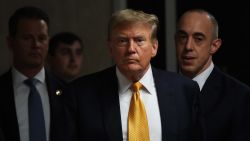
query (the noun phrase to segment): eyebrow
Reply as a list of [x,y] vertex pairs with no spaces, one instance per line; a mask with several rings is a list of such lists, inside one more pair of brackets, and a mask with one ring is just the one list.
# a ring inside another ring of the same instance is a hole
[[196,36],[200,36],[205,37],[205,34],[201,32],[196,32],[192,35]]
[[176,34],[186,34],[188,33],[183,30],[177,30]]
[[[195,32],[191,35],[198,36],[206,37],[205,36],[205,34],[201,32]],[[182,30],[178,30],[177,33],[178,34],[188,34],[186,31]]]

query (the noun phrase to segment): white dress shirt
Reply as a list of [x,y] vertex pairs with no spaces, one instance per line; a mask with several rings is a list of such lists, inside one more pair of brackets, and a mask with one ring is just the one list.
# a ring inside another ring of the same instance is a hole
[[[143,86],[143,87],[140,91],[140,96],[144,104],[145,110],[146,110],[149,128],[150,140],[153,141],[161,141],[162,139],[161,121],[158,102],[154,80],[152,72],[151,65],[148,70],[145,74],[139,81]],[[118,68],[116,68],[116,73],[118,78],[119,88],[119,95],[120,107],[121,117],[122,127],[123,137],[123,141],[127,141],[127,130],[128,124],[127,126],[129,108],[132,94],[130,87],[133,83],[128,80],[127,80],[125,76],[120,72]]]
[[[13,84],[14,89],[15,103],[17,118],[19,127],[20,137],[20,141],[29,141],[29,131],[28,102],[28,98],[30,89],[29,88],[24,82],[28,78],[24,75],[14,68],[12,68]],[[44,114],[46,133],[46,135],[47,141],[49,141],[50,113],[49,97],[48,95],[47,88],[45,80],[45,72],[44,67],[38,74],[33,77],[39,81],[36,85],[36,87],[41,97]]]
[[212,61],[211,63],[207,69],[192,79],[193,80],[197,82],[199,86],[199,87],[201,91],[207,79],[211,73],[214,67],[214,65]]

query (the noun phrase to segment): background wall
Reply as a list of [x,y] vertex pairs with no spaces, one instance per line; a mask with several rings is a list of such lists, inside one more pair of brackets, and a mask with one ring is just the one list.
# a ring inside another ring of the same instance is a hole
[[65,31],[70,31],[75,33],[81,37],[84,43],[85,49],[85,61],[83,73],[84,74],[97,71],[113,64],[106,47],[106,39],[108,19],[113,11],[113,1],[111,0],[99,1],[101,0],[35,0],[27,0],[23,1],[19,0],[1,0],[0,3],[0,74],[7,70],[11,64],[11,55],[6,44],[6,37],[8,33],[8,20],[11,14],[18,8],[22,6],[29,5],[37,6],[41,8],[49,14],[50,20],[50,36],[51,36],[58,32]]

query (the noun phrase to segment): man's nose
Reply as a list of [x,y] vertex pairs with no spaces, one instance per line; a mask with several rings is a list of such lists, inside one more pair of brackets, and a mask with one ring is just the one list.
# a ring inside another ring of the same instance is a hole
[[186,50],[193,50],[193,42],[192,38],[188,38],[185,45]]
[[131,52],[135,52],[135,47],[136,45],[134,41],[132,40],[130,40],[128,46],[128,51]]

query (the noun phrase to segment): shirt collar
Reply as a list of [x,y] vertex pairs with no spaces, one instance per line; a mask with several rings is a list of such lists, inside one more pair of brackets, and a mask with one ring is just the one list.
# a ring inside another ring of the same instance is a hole
[[205,82],[209,76],[212,71],[214,67],[214,65],[212,61],[211,63],[207,69],[192,79],[198,83],[200,90],[202,89],[205,83]]
[[[23,83],[24,79],[25,80],[29,78],[23,74],[17,70],[17,69],[13,67],[12,70],[13,82],[15,85],[19,85],[19,84]],[[40,70],[41,71],[37,73],[33,78],[37,79],[39,82],[44,84],[45,82],[45,71],[44,67]]]
[[[154,89],[153,89],[155,85],[154,82],[152,70],[151,65],[150,65],[148,69],[144,75],[139,81],[143,86],[145,90],[146,90],[151,94],[153,93]],[[116,68],[116,73],[118,80],[119,89],[119,93],[123,93],[128,89],[129,89],[132,84],[132,82],[131,82],[121,73],[117,67]]]

